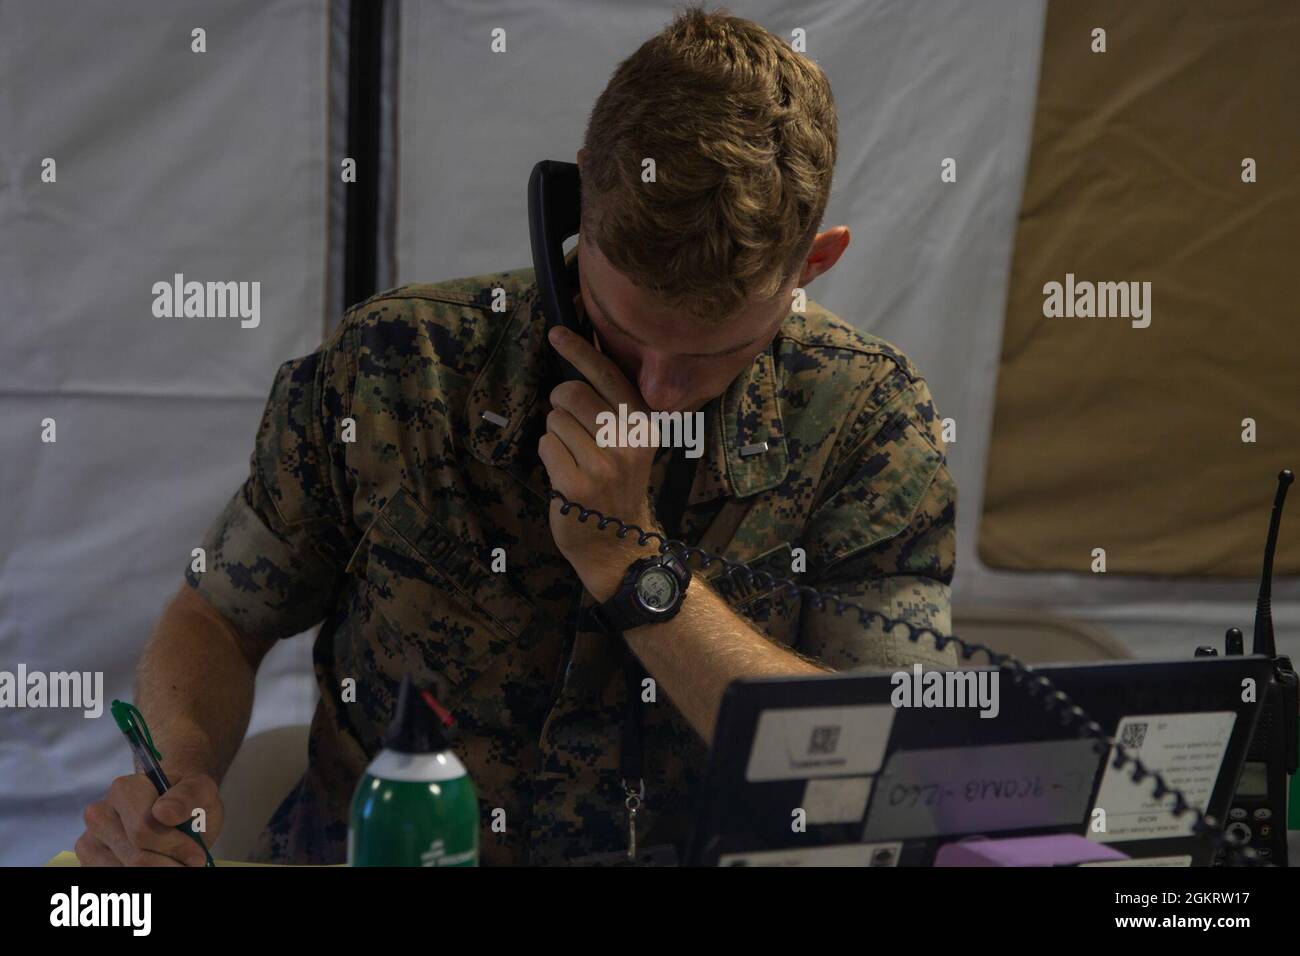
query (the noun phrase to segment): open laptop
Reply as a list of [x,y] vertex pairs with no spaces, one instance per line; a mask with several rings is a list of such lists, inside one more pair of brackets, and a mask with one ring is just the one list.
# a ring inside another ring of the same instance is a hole
[[[1176,817],[1152,796],[1153,778],[1131,782],[1132,765],[1118,771],[1098,742],[1071,729],[1003,671],[985,667],[933,674],[959,676],[936,688],[934,679],[916,671],[734,681],[724,697],[699,797],[696,824],[683,861],[689,865],[932,865],[944,844],[969,838],[1075,834],[1104,845],[1143,865],[1209,865],[1214,852],[1210,842],[1191,833],[1193,813]],[[1268,657],[1230,656],[1167,661],[1113,662],[1035,667],[1109,733],[1132,748],[1148,768],[1159,771],[1195,805],[1222,821],[1242,769],[1271,669]]]

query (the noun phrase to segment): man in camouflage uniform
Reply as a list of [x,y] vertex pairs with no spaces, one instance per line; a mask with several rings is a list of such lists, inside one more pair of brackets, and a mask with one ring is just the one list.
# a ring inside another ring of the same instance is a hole
[[[956,655],[806,603],[697,566],[679,615],[614,636],[591,628],[583,610],[612,596],[630,563],[655,549],[561,513],[549,490],[646,528],[660,528],[653,506],[672,456],[668,449],[599,447],[593,438],[597,413],[623,404],[634,409],[703,408],[707,431],[677,536],[708,551],[847,598],[914,625],[949,634],[956,498],[928,385],[900,350],[791,295],[834,264],[849,242],[843,226],[815,235],[803,264],[775,296],[748,304],[737,321],[705,329],[661,309],[604,257],[585,227],[569,260],[578,313],[595,327],[594,342],[548,330],[531,269],[401,287],[357,304],[318,351],[282,365],[274,381],[245,480],[202,541],[210,560],[205,573],[187,572],[191,614],[220,622],[255,668],[269,645],[323,622],[313,653],[321,698],[312,724],[309,769],[269,822],[258,857],[297,864],[344,861],[350,796],[392,717],[402,674],[433,687],[457,720],[454,747],[479,789],[483,862],[549,864],[626,848],[625,794],[619,765],[628,648],[655,682],[654,700],[643,707],[646,800],[637,829],[641,845],[683,842],[722,690],[734,678],[954,663]],[[77,852],[88,863],[123,856],[109,810],[96,804]],[[234,752],[213,742],[176,772],[204,769],[189,801],[199,800]],[[159,689],[148,700],[165,737],[184,739],[166,710],[182,706]],[[126,793],[144,788],[128,778],[106,802],[125,821]],[[694,363],[697,376],[726,372],[710,395],[678,368]],[[194,862],[182,839],[146,852]],[[563,383],[556,352],[575,365],[587,381]],[[159,842],[172,818],[153,810]],[[243,735],[237,721],[209,738]],[[631,313],[656,318],[631,328]]]
[[[312,726],[311,767],[272,821],[264,851],[267,858],[336,863],[344,854],[348,802],[393,713],[395,689],[404,671],[439,687],[460,728],[456,748],[478,787],[484,819],[483,861],[547,863],[624,846],[626,830],[618,757],[625,691],[621,642],[601,632],[574,629],[584,585],[551,537],[546,470],[536,451],[558,375],[530,269],[436,284],[407,286],[360,303],[319,351],[281,367],[261,426],[250,477],[207,536],[209,572],[187,575],[192,586],[243,631],[269,639],[292,636],[325,617],[314,655],[322,697]],[[773,342],[705,413],[709,430],[683,521],[683,538],[716,554],[855,599],[888,615],[948,633],[955,497],[929,389],[906,358],[883,340],[858,333],[811,302],[803,314],[789,312]],[[952,662],[952,657],[828,611],[818,611],[780,593],[754,593],[729,579],[714,585],[767,638],[835,669]],[[641,816],[645,844],[682,840],[707,746],[673,704],[674,686],[665,678],[659,702],[645,707],[647,805]],[[794,546],[807,551],[806,572],[792,575]],[[506,832],[491,832],[490,813],[505,809]],[[498,288],[512,305],[504,316],[491,309]],[[343,703],[343,679],[356,680],[356,703]],[[355,421],[355,443],[340,441],[346,419]],[[491,571],[496,548],[504,549],[505,572]],[[764,442],[768,451],[742,456],[741,450]],[[592,533],[617,541],[613,528]],[[575,512],[557,521],[577,527]]]

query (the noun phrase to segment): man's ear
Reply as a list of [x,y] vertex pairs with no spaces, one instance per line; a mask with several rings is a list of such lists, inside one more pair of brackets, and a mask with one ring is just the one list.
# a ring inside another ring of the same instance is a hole
[[849,227],[841,225],[816,234],[807,257],[797,285],[802,288],[835,265],[849,245],[851,238]]

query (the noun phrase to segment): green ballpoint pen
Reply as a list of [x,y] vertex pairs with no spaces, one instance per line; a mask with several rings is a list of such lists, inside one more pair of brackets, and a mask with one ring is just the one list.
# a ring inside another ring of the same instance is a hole
[[[126,738],[142,770],[154,785],[160,796],[172,787],[160,764],[162,756],[156,749],[142,714],[133,704],[114,699],[110,709],[113,717]],[[193,819],[185,823],[176,825],[177,829],[191,837],[203,850],[206,859],[205,867],[213,867],[215,863],[199,832],[193,829]]]

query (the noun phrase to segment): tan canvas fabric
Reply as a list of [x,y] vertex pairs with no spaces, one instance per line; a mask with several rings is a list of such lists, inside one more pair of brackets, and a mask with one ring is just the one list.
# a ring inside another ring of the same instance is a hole
[[[1094,548],[1105,548],[1107,572],[1257,577],[1277,471],[1300,468],[1300,8],[1291,0],[1245,0],[1230,4],[1158,0],[1049,3],[1030,163],[1014,252],[979,541],[979,557],[994,568],[1091,571]],[[1067,283],[1067,273],[1079,282],[1150,282],[1149,317],[1044,317],[1045,283]],[[1296,502],[1279,547],[1277,573],[1300,571],[1300,502]],[[1255,160],[1257,182],[1243,183],[1243,160]],[[1256,442],[1242,442],[1245,418],[1255,420]],[[1097,27],[1105,30],[1106,53],[1092,52]]]

